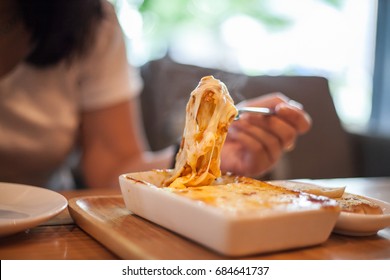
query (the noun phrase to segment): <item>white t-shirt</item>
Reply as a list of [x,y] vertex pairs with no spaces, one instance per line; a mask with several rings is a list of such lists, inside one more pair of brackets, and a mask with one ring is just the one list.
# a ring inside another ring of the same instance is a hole
[[135,70],[130,67],[127,61],[125,45],[120,27],[117,20],[114,9],[111,5],[105,5],[106,14],[102,22],[97,29],[98,35],[87,55],[80,60],[73,62],[70,66],[62,63],[49,68],[39,69],[27,64],[18,65],[13,71],[0,79],[0,181],[22,183],[48,187],[48,181],[56,170],[62,166],[75,146],[80,122],[80,112],[104,108],[129,99],[137,95],[141,87],[141,81]]

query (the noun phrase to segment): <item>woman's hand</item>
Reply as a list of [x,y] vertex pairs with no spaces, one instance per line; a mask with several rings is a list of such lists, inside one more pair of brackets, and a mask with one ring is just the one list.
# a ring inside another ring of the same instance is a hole
[[253,113],[243,113],[240,117],[240,121],[234,121],[231,125],[224,145],[222,150],[221,169],[239,175],[255,177],[260,176],[274,167],[284,152],[292,150],[294,148],[297,137],[310,129],[311,125],[311,120],[308,114],[303,110],[303,106],[280,93],[273,93],[245,101],[237,105],[238,108],[243,106],[260,107],[267,107],[273,109],[276,114],[267,116]]

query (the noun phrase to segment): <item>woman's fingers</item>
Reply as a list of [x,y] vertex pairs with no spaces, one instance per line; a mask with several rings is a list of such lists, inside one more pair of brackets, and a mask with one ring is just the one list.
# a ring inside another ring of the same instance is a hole
[[[232,125],[234,127],[241,127],[241,129],[245,129],[249,134],[253,131],[257,131],[258,128],[266,132],[274,138],[278,140],[281,149],[288,149],[293,146],[296,140],[298,132],[292,125],[276,115],[272,116],[265,116],[254,114],[248,113],[250,114],[244,114],[243,117]],[[264,132],[260,137],[264,136]]]
[[232,128],[231,138],[235,141],[240,141],[244,147],[254,153],[254,156],[259,156],[259,154],[263,154],[267,158],[267,162],[272,163],[277,161],[281,153],[282,147],[278,138],[266,131],[258,127],[253,126],[247,123],[242,123],[241,125],[237,125]]
[[275,108],[275,112],[278,117],[282,119],[287,123],[294,127],[297,132],[297,133],[302,134],[308,131],[312,125],[312,121],[310,117],[304,110],[299,108],[294,105],[289,104],[291,103],[279,103]]
[[288,98],[284,95],[280,93],[271,94],[247,100],[237,105],[239,107],[243,106],[266,107],[273,109],[275,114],[267,116],[254,113],[244,113],[240,116],[240,120],[233,122],[229,129],[225,144],[222,151],[222,158],[221,166],[227,171],[231,171],[240,175],[253,176],[257,176],[267,171],[275,165],[280,158],[284,151],[290,151],[295,147],[295,143],[298,136],[308,131],[311,126],[311,121],[310,117],[303,109],[302,104]]

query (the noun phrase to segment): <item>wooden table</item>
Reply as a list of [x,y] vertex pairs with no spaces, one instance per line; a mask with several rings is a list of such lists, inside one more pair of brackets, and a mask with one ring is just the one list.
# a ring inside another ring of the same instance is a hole
[[[74,223],[67,209],[55,218],[42,225],[11,236],[0,238],[0,259],[4,260],[21,259],[53,259],[57,260],[68,259],[88,259],[92,260],[103,259],[116,259],[120,258],[109,250]],[[348,259],[352,260],[361,259],[367,260],[376,259],[390,259],[390,227],[379,231],[377,235],[365,237],[354,237],[332,234],[326,242],[320,245],[306,248],[246,257],[245,259],[266,259],[270,260],[283,259],[297,259],[301,260],[318,259]],[[228,259],[224,256],[220,255],[147,221],[133,216],[134,222],[133,234],[139,238],[139,246],[145,246],[145,251],[151,254],[134,253],[135,258],[174,259]],[[315,180],[324,184],[332,186],[347,186],[348,192],[364,195],[390,202],[390,178],[344,178],[338,179]],[[119,190],[86,190],[82,191],[70,191],[61,193],[67,198],[91,196],[111,196],[118,201]]]

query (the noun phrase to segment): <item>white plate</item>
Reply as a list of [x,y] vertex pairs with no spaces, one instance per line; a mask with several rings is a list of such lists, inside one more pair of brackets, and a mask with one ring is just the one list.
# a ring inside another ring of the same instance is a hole
[[0,237],[16,233],[36,226],[58,214],[67,207],[67,201],[65,197],[53,191],[46,189],[32,186],[10,183],[0,183]]
[[297,205],[280,209],[269,209],[268,211],[236,213],[223,210],[164,190],[160,188],[165,176],[156,172],[150,171],[122,175],[119,179],[123,196],[126,206],[131,212],[195,241],[222,254],[233,256],[238,256],[262,253],[316,245],[326,241],[335,225],[339,212],[325,207],[320,207],[309,201],[301,206]]
[[[354,236],[367,236],[376,234],[380,230],[390,226],[390,203],[361,195],[363,197],[376,203],[381,207],[384,214],[382,215],[374,215],[358,214],[345,212],[341,212],[338,219],[333,232],[340,234]],[[320,185],[315,182],[305,179],[307,180],[277,181],[269,181],[272,184],[294,189],[296,186],[299,190],[300,186],[303,192],[304,192],[306,188],[314,190],[318,187],[326,188],[324,191],[324,195],[333,193],[332,190],[340,190],[343,188],[337,188],[329,186]]]
[[378,204],[382,209],[384,215],[370,215],[341,212],[334,229],[333,232],[345,235],[358,236],[363,236],[374,235],[380,230],[390,226],[390,203],[369,197],[365,197],[365,198]]

